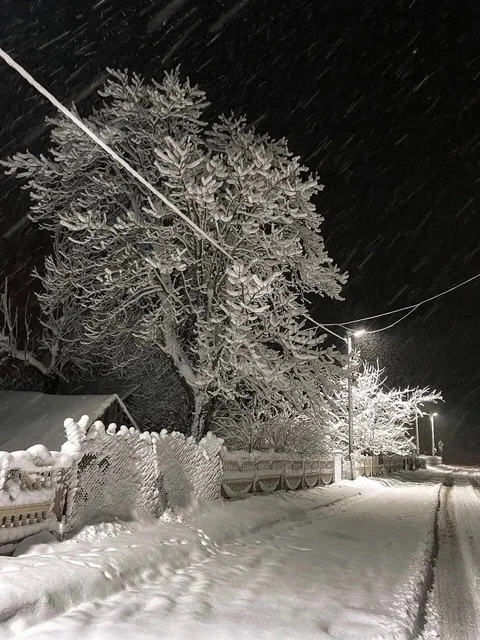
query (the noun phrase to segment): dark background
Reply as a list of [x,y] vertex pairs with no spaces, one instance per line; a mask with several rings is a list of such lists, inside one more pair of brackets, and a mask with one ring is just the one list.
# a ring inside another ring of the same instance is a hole
[[[480,272],[478,206],[479,168],[480,13],[476,1],[286,0],[2,0],[0,7],[0,44],[64,102],[76,101],[82,114],[91,106],[108,67],[127,69],[160,79],[164,71],[180,64],[182,71],[208,92],[211,118],[223,111],[246,115],[261,131],[288,138],[292,148],[327,185],[317,204],[325,218],[324,233],[329,254],[350,276],[343,303],[318,302],[314,316],[321,322],[344,321],[414,303]],[[426,385],[443,390],[446,403],[439,408],[438,431],[448,460],[480,462],[478,303],[479,280],[424,307],[391,330],[363,338],[359,344],[364,356],[386,367],[390,385]],[[20,306],[32,286],[31,271],[48,249],[48,240],[27,221],[28,199],[15,180],[0,178],[0,280],[9,275]],[[53,113],[48,103],[3,63],[0,67],[0,158],[27,147],[40,152],[46,145],[44,116]],[[364,324],[366,328],[380,328],[396,317]]]

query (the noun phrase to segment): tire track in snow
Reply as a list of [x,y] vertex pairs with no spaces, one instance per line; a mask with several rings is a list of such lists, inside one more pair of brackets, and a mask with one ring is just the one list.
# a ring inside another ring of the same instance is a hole
[[468,531],[475,531],[480,513],[480,503],[473,487],[477,482],[464,474],[452,473],[445,480],[441,489],[438,514],[436,520],[432,558],[426,574],[430,581],[430,588],[421,604],[417,632],[414,637],[423,639],[438,638],[445,640],[477,640],[479,636],[477,617],[478,605],[475,595],[475,568],[480,569],[480,560],[478,546],[480,536],[477,537],[477,546]]
[[440,486],[438,494],[433,526],[433,540],[427,567],[425,574],[425,579],[421,589],[421,595],[415,624],[412,632],[411,639],[414,640],[422,638],[426,629],[429,615],[429,605],[434,587],[435,573],[439,549],[438,521],[442,500],[442,493],[446,487]]

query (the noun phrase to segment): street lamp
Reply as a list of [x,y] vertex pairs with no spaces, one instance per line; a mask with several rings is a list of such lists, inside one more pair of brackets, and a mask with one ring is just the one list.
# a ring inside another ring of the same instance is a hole
[[360,337],[366,333],[364,329],[354,331],[347,328],[347,336],[346,340],[347,344],[348,364],[348,376],[347,380],[348,398],[348,413],[349,435],[349,452],[350,460],[352,460],[354,445],[353,418],[353,393],[352,386],[351,363],[351,356],[353,351],[352,340],[353,337]]
[[435,434],[434,421],[434,417],[438,416],[438,413],[434,412],[434,413],[429,414],[431,424],[431,428],[432,448],[432,457],[436,456],[435,455]]

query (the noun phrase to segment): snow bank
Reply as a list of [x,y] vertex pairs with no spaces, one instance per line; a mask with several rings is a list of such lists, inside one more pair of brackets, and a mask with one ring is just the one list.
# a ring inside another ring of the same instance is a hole
[[[31,608],[21,619],[6,621],[1,631],[24,640],[43,638],[54,640],[96,638],[107,640],[166,640],[226,638],[257,638],[263,640],[282,638],[340,638],[347,640],[409,639],[418,635],[428,582],[427,571],[432,552],[434,520],[442,474],[432,473],[428,482],[419,482],[413,473],[373,481],[362,478],[351,483],[302,492],[262,495],[234,502],[212,502],[184,515],[184,522],[168,523],[162,528],[140,527],[85,547],[78,537],[67,544],[51,545],[48,557],[44,545],[38,554],[17,559],[30,562],[27,584],[40,563],[49,559],[48,572],[60,560],[76,563],[77,592],[73,583],[64,590],[65,597],[79,602],[81,585],[85,584],[85,604],[45,623],[24,629],[28,622],[49,618],[54,608],[65,608],[58,591],[53,593],[43,585],[43,597],[28,603]],[[315,508],[343,497],[359,491],[361,496],[325,510]],[[110,579],[92,576],[87,569],[108,572]],[[122,579],[125,589],[101,601],[98,596],[113,594]],[[138,553],[129,558],[126,543]],[[8,584],[16,574],[8,575]]]
[[0,629],[5,635],[18,633],[30,626],[62,613],[71,607],[98,598],[104,598],[124,589],[137,587],[147,580],[170,575],[175,571],[210,557],[220,544],[280,521],[300,519],[311,510],[332,505],[337,502],[360,494],[365,489],[350,483],[326,488],[318,488],[307,491],[256,496],[233,502],[213,501],[183,512],[183,522],[176,522],[148,524],[133,523],[109,536],[93,541],[82,539],[82,532],[70,540],[54,545],[41,544],[37,550],[29,546],[28,555],[12,558],[0,558],[0,578],[2,582],[0,601]]

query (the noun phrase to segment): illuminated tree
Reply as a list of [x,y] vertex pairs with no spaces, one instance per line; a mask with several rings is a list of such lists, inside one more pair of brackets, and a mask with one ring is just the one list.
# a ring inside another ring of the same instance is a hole
[[[366,365],[358,375],[353,388],[354,426],[354,443],[356,451],[363,451],[406,454],[410,452],[410,445],[412,441],[411,430],[416,415],[424,415],[422,407],[442,400],[441,394],[428,388],[389,389],[385,384],[384,371],[378,368]],[[342,391],[335,394],[336,415],[334,423],[334,433],[339,447],[346,452],[348,445],[348,430],[347,397],[346,384]]]
[[[48,345],[42,365],[61,374],[69,367],[84,368],[106,362],[111,369],[139,371],[138,363],[155,363],[163,353],[174,366],[186,392],[191,410],[191,431],[197,438],[213,423],[220,406],[238,405],[258,396],[280,407],[286,401],[292,404],[314,384],[318,384],[336,368],[336,351],[324,347],[324,337],[309,323],[307,294],[338,298],[344,279],[327,254],[321,233],[322,220],[311,199],[322,188],[289,150],[286,142],[258,134],[241,119],[222,117],[210,128],[201,118],[207,104],[204,93],[174,72],[166,75],[162,83],[145,83],[139,76],[113,72],[100,93],[104,103],[86,119],[87,124],[222,248],[223,252],[196,232],[113,161],[68,119],[54,118],[48,157],[21,152],[5,163],[10,173],[26,180],[32,199],[31,218],[52,234],[54,249],[41,276],[44,290],[39,297]],[[15,356],[10,343],[5,348],[9,356]]]

